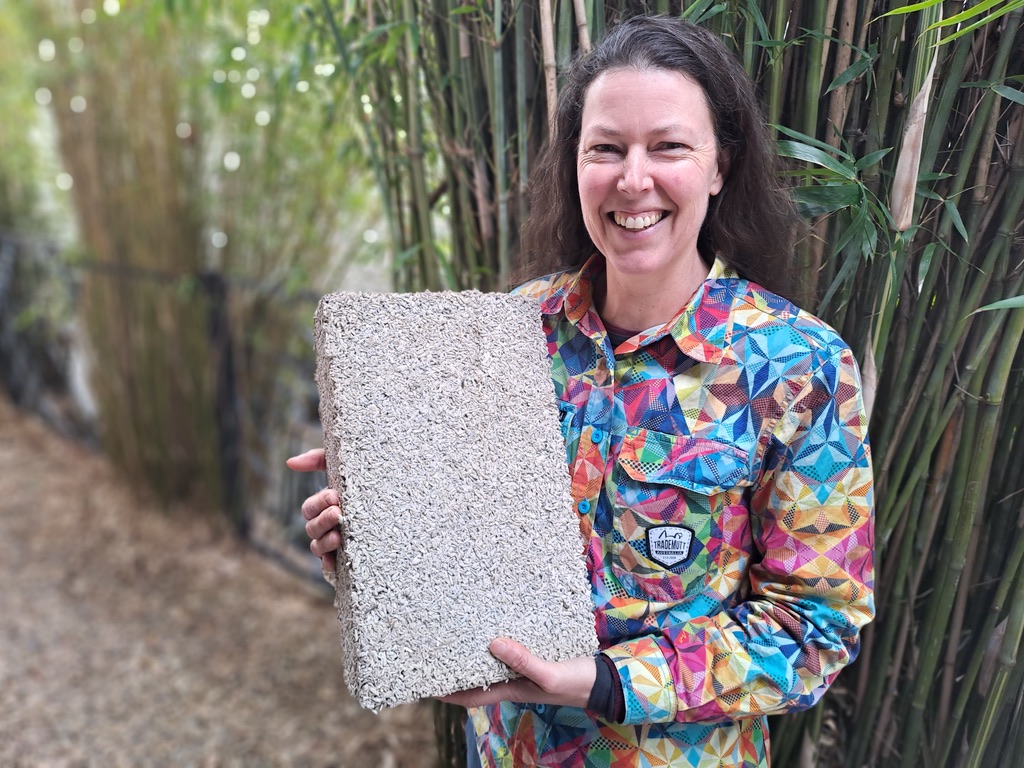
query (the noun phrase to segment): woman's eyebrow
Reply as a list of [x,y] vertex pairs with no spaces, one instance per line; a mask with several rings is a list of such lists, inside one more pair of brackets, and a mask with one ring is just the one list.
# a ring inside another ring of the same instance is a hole
[[[598,124],[591,127],[586,133],[591,134],[597,134],[612,138],[620,138],[626,133],[618,128],[610,126]],[[683,124],[674,123],[668,125],[647,129],[646,133],[657,135],[662,135],[682,132],[687,130],[687,126]]]

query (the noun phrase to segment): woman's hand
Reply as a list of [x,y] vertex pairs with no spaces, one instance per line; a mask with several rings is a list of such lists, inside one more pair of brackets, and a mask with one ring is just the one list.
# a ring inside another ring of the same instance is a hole
[[490,652],[499,660],[506,664],[523,678],[494,684],[486,689],[480,688],[454,693],[440,698],[444,702],[469,707],[476,707],[505,701],[562,705],[585,708],[596,679],[596,664],[593,657],[579,657],[560,662],[547,662],[533,655],[522,644],[507,638],[498,638],[490,644]]
[[[339,528],[342,516],[339,493],[331,489],[325,489],[305,499],[301,509],[304,518],[308,521],[305,527],[307,535],[311,538],[310,548],[313,554],[321,559],[323,573],[328,581],[333,584],[337,561],[336,551],[341,547],[342,540]],[[325,453],[323,449],[314,449],[286,460],[286,464],[290,469],[303,472],[326,471]]]

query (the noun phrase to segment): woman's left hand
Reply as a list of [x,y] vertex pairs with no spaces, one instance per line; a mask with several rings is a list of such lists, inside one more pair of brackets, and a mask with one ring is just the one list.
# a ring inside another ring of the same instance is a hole
[[490,651],[498,660],[503,662],[523,677],[491,685],[486,689],[480,688],[454,693],[440,698],[444,702],[469,707],[475,707],[506,701],[521,703],[535,703],[585,707],[596,679],[596,664],[593,656],[579,657],[560,662],[548,662],[533,655],[522,644],[507,638],[499,638],[490,644]]

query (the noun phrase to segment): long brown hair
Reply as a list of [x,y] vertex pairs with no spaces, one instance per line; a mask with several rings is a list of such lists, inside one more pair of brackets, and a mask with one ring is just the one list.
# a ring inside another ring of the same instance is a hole
[[531,210],[522,237],[524,260],[519,276],[523,279],[577,266],[596,251],[584,224],[578,191],[577,156],[585,98],[590,85],[603,72],[620,69],[659,69],[683,73],[702,87],[710,109],[719,150],[729,160],[724,189],[712,199],[698,238],[698,249],[707,263],[720,256],[743,276],[785,296],[795,282],[791,267],[792,243],[798,222],[792,202],[779,181],[777,157],[751,81],[739,61],[712,33],[689,22],[662,17],[637,16],[614,28],[591,53],[576,58],[568,71],[558,104],[555,131],[531,180]]

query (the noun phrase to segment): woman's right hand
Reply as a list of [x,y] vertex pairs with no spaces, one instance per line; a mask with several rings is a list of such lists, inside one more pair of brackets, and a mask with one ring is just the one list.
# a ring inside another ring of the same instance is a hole
[[[311,538],[310,548],[313,554],[321,559],[322,569],[325,577],[329,582],[334,583],[337,560],[337,551],[341,548],[342,541],[339,527],[342,515],[339,494],[333,489],[326,488],[304,500],[301,509],[303,516],[307,521],[305,528],[307,535]],[[325,451],[321,448],[310,450],[297,456],[287,459],[286,464],[292,470],[303,472],[326,471]]]

